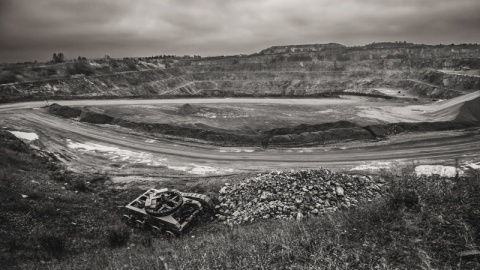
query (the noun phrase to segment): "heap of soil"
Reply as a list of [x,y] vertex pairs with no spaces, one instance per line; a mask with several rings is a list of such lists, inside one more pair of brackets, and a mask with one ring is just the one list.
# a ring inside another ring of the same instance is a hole
[[472,93],[461,96],[450,100],[444,101],[436,105],[437,109],[431,112],[424,114],[438,121],[454,120],[455,121],[480,121],[480,90]]
[[460,108],[459,113],[455,119],[457,121],[480,121],[480,91],[477,91],[478,95],[477,97],[466,102]]
[[187,104],[182,105],[179,109],[178,113],[182,115],[190,115],[195,114],[201,111],[200,110],[200,109],[187,103]]
[[114,117],[101,113],[91,111],[83,110],[80,116],[80,121],[82,122],[86,122],[94,124],[110,124],[114,121]]
[[[226,146],[261,146],[265,148],[270,147],[295,147],[319,145],[354,140],[372,140],[406,132],[419,132],[453,130],[476,127],[480,127],[480,121],[441,121],[437,122],[395,123],[368,126],[362,127],[352,122],[342,121],[310,125],[303,124],[291,127],[278,128],[266,131],[262,134],[247,134],[236,131],[210,127],[206,125],[199,124],[188,126],[183,126],[166,123],[152,123],[136,122],[120,118],[115,118],[98,109],[89,107],[75,108],[53,104],[49,109],[50,113],[69,118],[76,118],[80,121],[95,124],[110,124],[132,129],[178,137],[183,139],[187,138],[204,141],[215,145]],[[472,103],[480,101],[480,90],[478,99],[469,99],[461,108],[465,117],[469,115],[479,117],[479,108]],[[180,109],[180,113],[187,115],[200,111],[200,109],[185,103]],[[451,107],[443,105],[446,109]]]
[[50,105],[48,109],[49,112],[53,114],[68,118],[74,118],[79,117],[82,112],[82,110],[78,108],[74,108],[66,106],[63,106],[56,103],[55,103],[51,105]]

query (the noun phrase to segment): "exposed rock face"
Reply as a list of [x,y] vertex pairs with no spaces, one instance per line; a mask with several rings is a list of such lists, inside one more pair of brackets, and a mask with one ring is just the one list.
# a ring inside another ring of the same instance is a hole
[[240,184],[223,186],[219,198],[219,204],[216,208],[218,220],[228,224],[236,224],[251,223],[259,220],[272,218],[279,219],[295,219],[300,220],[305,217],[333,212],[340,208],[356,207],[360,201],[373,200],[381,196],[382,183],[377,182],[368,176],[341,174],[324,169],[317,170],[306,170],[287,172],[271,172],[248,179]]
[[480,51],[478,45],[438,46],[430,46],[407,43],[378,43],[356,47],[348,47],[338,44],[320,44],[285,46],[274,46],[257,54],[231,57],[216,57],[192,60],[185,60],[178,63],[194,80],[193,87],[202,95],[249,95],[253,96],[264,95],[294,96],[303,95],[313,95],[338,91],[361,92],[376,87],[399,87],[413,90],[413,94],[424,97],[439,98],[449,98],[458,96],[468,91],[477,90],[476,85],[477,78],[470,77],[433,81],[429,76],[429,71],[441,69],[461,69],[467,66],[471,68],[480,68]]
[[80,78],[60,79],[5,85],[0,85],[0,101],[13,101],[25,99],[60,98],[66,98],[125,97],[129,97],[133,96],[142,97],[154,96],[162,94],[166,94],[173,89],[186,83],[191,80],[189,76],[183,70],[176,68],[162,70],[161,69],[130,72],[107,75],[93,76],[89,76]]
[[[480,45],[432,46],[404,43],[377,43],[364,46],[349,47],[333,43],[272,47],[255,54],[223,57],[191,58],[177,58],[167,63],[170,68],[163,68],[167,64],[141,62],[148,70],[141,70],[88,76],[14,84],[0,85],[0,102],[30,99],[53,98],[118,97],[199,96],[315,96],[338,92],[362,93],[376,87],[398,87],[412,90],[415,95],[436,98],[449,98],[480,89],[480,76],[448,74],[440,70],[480,69]],[[108,64],[101,64],[98,69],[109,68]]]

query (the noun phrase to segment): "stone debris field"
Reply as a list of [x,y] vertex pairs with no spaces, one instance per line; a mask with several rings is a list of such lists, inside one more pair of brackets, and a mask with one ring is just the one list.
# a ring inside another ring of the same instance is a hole
[[380,179],[376,181],[370,176],[336,173],[326,169],[305,170],[286,172],[272,172],[261,174],[234,185],[226,183],[219,192],[219,203],[216,207],[217,219],[225,224],[229,225],[253,223],[259,220],[272,218],[290,220],[295,219],[300,220],[305,217],[334,212],[338,209],[343,208],[356,207],[361,201],[371,201],[381,196],[381,190],[386,181]]

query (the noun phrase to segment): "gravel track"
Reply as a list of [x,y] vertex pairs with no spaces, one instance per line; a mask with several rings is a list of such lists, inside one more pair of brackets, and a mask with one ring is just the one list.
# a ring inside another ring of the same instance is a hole
[[[145,142],[145,137],[133,134],[124,134],[120,135],[116,132],[108,132],[113,129],[81,123],[51,115],[42,110],[30,110],[43,104],[39,102],[30,102],[26,103],[0,105],[0,123],[6,120],[10,123],[17,121],[23,127],[32,129],[43,134],[53,137],[75,138],[80,140],[106,143],[124,149],[129,149],[149,153],[160,154],[173,158],[179,158],[178,164],[186,161],[185,159],[206,164],[218,165],[220,161],[226,166],[231,166],[244,171],[253,171],[273,169],[326,167],[330,165],[353,165],[368,161],[410,159],[408,160],[429,159],[452,159],[467,154],[480,154],[480,132],[473,132],[468,136],[454,136],[436,141],[415,140],[410,144],[382,144],[365,147],[360,146],[355,148],[331,150],[327,152],[320,151],[304,152],[292,152],[285,149],[277,149],[265,150],[257,149],[253,152],[223,152],[215,151],[218,147],[188,143],[175,144],[167,141],[153,144]],[[128,104],[128,100],[98,100],[104,104]],[[64,102],[70,105],[95,105],[83,100]],[[140,100],[131,100],[130,104],[138,104]],[[174,102],[184,103],[186,100],[181,99]],[[296,102],[306,101],[306,99],[301,99]],[[259,100],[265,103],[265,98]],[[280,102],[289,101],[280,99]],[[146,102],[156,102],[148,100]]]

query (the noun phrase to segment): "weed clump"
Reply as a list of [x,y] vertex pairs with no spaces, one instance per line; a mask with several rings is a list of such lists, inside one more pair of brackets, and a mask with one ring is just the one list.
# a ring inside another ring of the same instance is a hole
[[86,192],[90,189],[89,188],[86,181],[83,179],[82,179],[76,178],[78,179],[74,179],[71,184],[72,184],[72,187],[75,191]]
[[62,235],[58,235],[44,234],[37,237],[38,244],[42,247],[42,249],[48,253],[49,254],[55,257],[60,257],[65,253],[66,249],[66,240],[64,236]]
[[109,229],[107,233],[107,239],[110,247],[113,248],[124,246],[127,244],[130,238],[131,234],[130,230],[126,227],[122,226],[120,226]]

